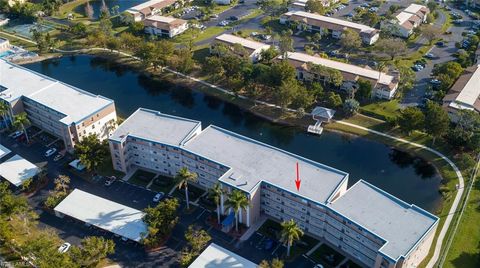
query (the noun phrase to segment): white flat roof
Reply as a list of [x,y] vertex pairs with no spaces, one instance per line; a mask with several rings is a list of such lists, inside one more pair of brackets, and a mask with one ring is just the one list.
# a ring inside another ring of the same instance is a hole
[[0,59],[0,98],[8,102],[12,102],[23,96],[50,108],[66,116],[60,120],[62,123],[69,124],[80,121],[112,103],[113,101],[102,96],[93,94],[58,81],[54,79],[17,65]]
[[87,223],[97,227],[137,242],[141,240],[141,233],[147,233],[147,226],[142,219],[144,215],[142,211],[125,206],[92,194],[76,189],[75,189],[59,204],[55,208],[54,210],[63,214]]
[[244,47],[254,50],[265,48],[268,49],[270,46],[264,43],[259,42],[240,37],[230,34],[221,34],[214,39],[218,40],[232,44],[237,44],[237,43],[243,46]]
[[212,243],[201,253],[189,267],[190,268],[257,268],[256,264],[228,250],[213,243]]
[[415,15],[410,13],[404,12],[400,12],[396,17],[397,20],[400,25],[407,21],[413,16],[415,16]]
[[168,24],[179,19],[176,18],[163,16],[158,15],[154,15],[149,17],[145,19],[153,21],[166,23]]
[[376,29],[369,26],[344,20],[320,15],[303,11],[291,11],[293,12],[288,12],[284,14],[288,16],[294,15],[303,17],[315,20],[322,21],[334,24],[340,25],[346,27],[360,30],[362,32],[371,32],[376,30]]
[[0,176],[2,177],[17,187],[22,185],[24,181],[35,176],[35,175],[39,173],[40,169],[39,167],[18,155],[14,155],[14,156],[4,162],[0,164]]
[[160,143],[178,146],[191,134],[197,129],[201,127],[201,122],[193,120],[178,117],[143,108],[140,108],[127,118],[114,132],[110,138],[110,140],[121,141],[128,136],[130,136]]
[[151,0],[137,5],[130,8],[129,9],[129,10],[140,11],[143,9],[164,1],[167,1],[165,0]]
[[466,104],[473,107],[474,104],[479,97],[480,95],[480,68],[476,68],[476,69],[464,87],[458,95],[455,101],[464,104]]
[[423,8],[427,8],[425,6],[417,4],[411,3],[413,4],[411,4],[405,9],[402,11],[410,13],[415,14]]
[[0,144],[0,158],[1,158],[5,156],[11,152],[9,149],[5,147]]
[[328,59],[297,52],[288,52],[288,59],[294,60],[307,63],[309,62],[338,70],[349,73],[375,80],[380,79],[378,83],[385,85],[389,85],[394,79],[394,77],[382,72],[381,76],[379,71],[374,70],[354,65],[336,61]]

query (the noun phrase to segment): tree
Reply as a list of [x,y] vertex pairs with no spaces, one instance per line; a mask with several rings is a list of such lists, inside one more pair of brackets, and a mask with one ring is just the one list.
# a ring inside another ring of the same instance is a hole
[[277,57],[279,53],[277,49],[275,47],[271,46],[268,49],[264,50],[261,51],[260,56],[260,60],[265,63],[270,63]]
[[3,121],[5,125],[5,127],[9,127],[8,126],[7,116],[9,115],[10,110],[10,106],[6,103],[2,101],[0,101],[0,116],[1,116]]
[[300,239],[303,235],[304,234],[302,230],[298,227],[296,222],[292,219],[289,221],[285,221],[281,223],[282,230],[281,231],[281,236],[280,241],[281,241],[286,244],[287,244],[287,257],[291,256],[290,255],[290,249],[292,245],[295,241]]
[[287,108],[289,104],[291,104],[295,97],[298,91],[300,86],[297,80],[287,80],[282,82],[281,86],[277,89],[276,94],[276,100],[277,104],[281,106],[282,110],[284,110]]
[[182,73],[190,73],[194,67],[195,66],[195,62],[193,58],[193,52],[187,48],[183,48],[176,50],[175,57],[172,58],[171,64],[173,68]]
[[327,101],[328,106],[332,108],[336,108],[342,105],[342,100],[340,95],[334,92],[328,92]]
[[15,128],[15,129],[23,131],[24,134],[26,138],[27,143],[29,143],[29,139],[28,134],[25,127],[26,126],[31,124],[26,112],[23,112],[19,114],[14,116],[13,125]]
[[438,65],[434,66],[434,68],[432,72],[434,76],[436,76],[437,79],[441,81],[440,89],[446,91],[455,81],[458,77],[462,74],[463,70],[462,66],[458,63],[453,61],[450,61],[443,64]]
[[271,67],[269,75],[268,83],[269,85],[274,87],[276,86],[280,86],[283,82],[284,81],[295,80],[296,78],[296,71],[294,67],[290,64],[289,65],[288,61],[282,60],[283,61],[274,62]]
[[79,23],[75,23],[75,24],[69,27],[69,31],[73,34],[79,37],[86,37],[87,27],[84,23],[80,22]]
[[372,95],[373,88],[371,82],[365,79],[360,78],[357,83],[358,85],[358,89],[355,95],[361,99],[370,99]]
[[139,47],[143,40],[139,37],[133,35],[132,33],[128,32],[122,32],[119,37],[121,45],[121,48],[130,50],[135,52]]
[[287,53],[294,50],[293,47],[293,40],[289,34],[284,32],[280,38],[279,45],[280,54],[282,55],[283,59],[287,59]]
[[239,213],[240,213],[242,209],[246,209],[249,205],[249,202],[247,198],[244,193],[239,190],[234,189],[229,195],[225,203],[226,207],[230,209],[233,209],[235,216],[235,229],[238,233],[238,223]]
[[90,6],[90,1],[87,1],[86,6],[85,4],[85,9],[84,11],[87,17],[91,20],[94,18],[94,11],[91,5]]
[[428,101],[426,105],[425,118],[425,131],[433,137],[432,145],[435,143],[436,138],[443,137],[448,131],[450,120],[446,111],[438,104],[434,102]]
[[277,258],[275,258],[270,261],[270,262],[266,260],[262,260],[259,265],[259,268],[283,268],[284,266],[284,262],[281,260]]
[[409,135],[415,130],[420,130],[423,128],[425,120],[425,116],[424,115],[420,109],[416,107],[408,107],[403,110],[402,110],[398,119],[398,123],[401,130]]
[[220,220],[221,210],[220,205],[221,197],[224,193],[224,192],[220,184],[218,183],[216,183],[213,187],[208,190],[209,196],[209,197],[213,199],[213,200],[217,206],[217,221],[220,225]]
[[109,154],[109,150],[107,141],[100,141],[96,134],[83,137],[82,140],[75,145],[74,152],[75,155],[86,168],[87,170],[91,170],[95,171],[97,167],[106,160]]
[[55,191],[59,191],[65,193],[67,193],[68,189],[69,189],[70,179],[68,176],[64,175],[60,175],[54,180],[55,188],[54,186]]
[[346,115],[349,116],[356,114],[358,112],[359,108],[360,107],[359,102],[352,98],[352,99],[346,99],[343,105],[343,110]]
[[372,27],[376,26],[380,20],[380,16],[376,13],[372,12],[364,12],[361,16],[361,20],[366,24]]
[[341,47],[345,50],[348,51],[352,51],[359,48],[360,47],[362,43],[361,38],[358,32],[349,29],[345,29],[347,30],[344,30],[341,36],[340,43]]
[[115,37],[112,37],[107,39],[106,46],[112,53],[114,50],[118,50],[120,48],[121,44],[119,39]]
[[97,267],[98,264],[109,255],[115,253],[115,244],[112,240],[101,237],[93,236],[84,238],[81,242],[81,246],[73,246],[69,252],[69,253],[76,262],[78,262],[81,267]]
[[407,47],[405,41],[402,40],[398,38],[384,38],[386,39],[381,39],[377,41],[375,47],[374,47],[377,51],[386,55],[390,57],[390,60],[393,60],[395,57],[403,55],[407,52]]
[[213,56],[205,58],[205,63],[203,66],[203,71],[204,71],[208,74],[210,74],[213,81],[215,83],[217,79],[222,77],[224,73],[224,70],[222,65],[222,61],[219,57]]
[[149,207],[144,210],[145,214],[142,220],[148,225],[148,233],[142,234],[143,238],[142,240],[145,245],[150,246],[157,246],[161,240],[171,233],[172,230],[178,221],[177,210],[179,206],[178,200],[175,198],[170,199],[165,199],[158,203],[156,207]]
[[462,153],[456,159],[459,166],[462,170],[468,173],[469,172],[474,168],[477,163],[477,162],[473,156],[472,158],[472,155],[468,153]]
[[159,66],[162,70],[164,66],[167,66],[167,64],[170,60],[174,52],[175,48],[173,43],[169,41],[165,40],[161,40],[155,43],[155,47],[152,53],[152,64],[155,71]]
[[431,45],[433,41],[441,36],[443,32],[442,33],[442,29],[433,25],[425,24],[420,27],[421,32],[423,36],[429,43]]
[[322,2],[323,1],[315,0],[308,0],[305,5],[305,11],[311,12],[312,13],[316,13],[322,15],[326,14],[325,13],[325,8]]
[[113,26],[111,21],[109,18],[105,18],[105,17],[100,19],[99,26],[100,31],[106,35],[108,37],[112,36],[113,34]]
[[201,252],[205,247],[211,239],[211,237],[205,230],[201,229],[200,230],[196,229],[195,229],[193,225],[190,225],[185,233],[185,239],[192,252],[196,255],[200,254]]
[[103,19],[107,19],[111,16],[110,15],[109,9],[105,2],[105,0],[102,0],[102,2],[100,10],[100,18]]
[[185,190],[186,204],[188,210],[189,208],[189,204],[188,187],[188,183],[193,183],[197,182],[198,177],[197,173],[191,172],[189,171],[187,167],[182,167],[178,172],[175,178],[179,183],[178,186],[179,189],[184,188]]
[[457,120],[456,124],[454,128],[450,128],[447,137],[450,145],[454,147],[462,147],[468,150],[477,150],[480,146],[480,115],[474,111],[470,110],[460,110],[457,114]]

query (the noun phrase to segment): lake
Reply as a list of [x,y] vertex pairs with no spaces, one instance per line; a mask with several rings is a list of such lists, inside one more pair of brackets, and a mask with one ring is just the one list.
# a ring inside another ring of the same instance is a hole
[[139,107],[148,108],[175,115],[202,121],[203,127],[213,124],[333,167],[349,173],[349,186],[362,178],[409,203],[413,203],[432,212],[441,204],[441,196],[438,191],[442,179],[433,166],[419,158],[374,141],[359,137],[325,131],[321,136],[307,134],[305,129],[278,125],[270,122],[214,97],[165,81],[155,81],[134,71],[130,68],[100,57],[81,55],[47,60],[25,65],[26,67],[93,93],[102,95],[115,100],[117,112],[121,117],[127,117]]

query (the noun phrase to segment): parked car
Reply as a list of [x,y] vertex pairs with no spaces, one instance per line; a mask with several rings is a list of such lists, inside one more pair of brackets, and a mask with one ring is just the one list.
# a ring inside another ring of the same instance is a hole
[[64,158],[64,155],[60,154],[58,154],[54,157],[53,161],[54,159],[54,162],[56,162]]
[[63,253],[65,253],[70,249],[71,245],[70,243],[66,242],[64,243],[58,248],[58,252]]
[[442,41],[439,41],[435,44],[440,47],[444,47],[445,45],[446,44]]
[[112,177],[108,177],[106,180],[104,185],[106,186],[110,186],[116,181],[116,177],[114,176],[110,176]]
[[430,83],[433,85],[440,85],[441,83],[441,81],[437,79],[434,79],[430,80]]
[[22,134],[23,136],[23,131],[15,131],[15,132],[9,135],[9,137],[12,137],[10,138],[15,139],[21,136]]
[[235,16],[230,16],[228,19],[228,20],[235,21],[239,20],[239,17]]
[[321,264],[317,264],[313,267],[316,268],[323,268],[325,267]]
[[208,16],[213,19],[217,19],[218,17],[218,15],[216,14],[211,14],[213,15]]
[[273,241],[272,239],[266,239],[264,243],[264,249],[267,250],[267,251],[272,249],[273,247],[274,242]]
[[224,20],[220,22],[217,24],[220,26],[226,26],[230,23],[228,21]]
[[48,149],[45,153],[45,157],[49,157],[56,153],[57,151],[57,149],[55,148],[52,148]]
[[153,199],[153,202],[158,202],[164,197],[164,193],[162,192],[160,192],[156,194]]
[[435,58],[435,55],[432,53],[429,53],[425,54],[425,57],[429,59],[431,59]]

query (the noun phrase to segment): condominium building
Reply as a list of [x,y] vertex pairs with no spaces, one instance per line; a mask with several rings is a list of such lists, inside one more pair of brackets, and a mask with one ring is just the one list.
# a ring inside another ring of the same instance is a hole
[[156,15],[153,16],[149,17],[144,20],[145,32],[151,34],[171,38],[184,32],[188,29],[188,21],[171,17],[167,17]]
[[[426,256],[431,245],[438,223],[438,218],[416,206],[408,204],[364,181],[359,181],[347,190],[349,174],[344,172],[212,125],[202,130],[200,122],[164,114],[152,110],[140,109],[135,112],[114,132],[109,141],[113,164],[116,170],[128,173],[140,168],[160,173],[167,176],[174,176],[180,168],[185,167],[198,174],[197,186],[208,189],[218,182],[226,192],[238,190],[244,193],[250,205],[239,214],[239,221],[249,227],[264,215],[274,220],[281,221],[293,219],[306,233],[323,241],[349,257],[362,266],[375,267],[416,267]],[[296,172],[295,166],[298,164],[302,181],[300,190],[296,189],[294,181]],[[221,195],[220,206],[222,214],[230,214],[224,205],[227,195]]]
[[210,49],[211,54],[219,53],[216,47],[219,44],[223,44],[232,49],[233,50],[235,45],[240,45],[243,49],[247,55],[240,55],[243,56],[247,56],[252,62],[256,62],[261,60],[261,55],[262,51],[270,49],[270,45],[240,37],[230,34],[222,34],[217,36],[214,41]]
[[[334,69],[340,71],[343,77],[343,83],[340,87],[340,89],[350,92],[357,88],[357,83],[359,79],[367,80],[371,83],[373,90],[372,95],[378,98],[385,99],[389,99],[393,98],[398,87],[398,74],[388,74],[371,69],[328,59],[297,52],[290,52],[287,54],[289,63],[296,68],[297,74],[297,78],[300,80],[313,81],[319,81],[323,79],[318,73],[312,72],[312,66],[317,65]],[[282,55],[277,58],[283,59]]]
[[0,53],[4,52],[10,49],[10,43],[8,39],[6,39],[0,38]]
[[10,111],[7,120],[11,123],[13,116],[22,112],[26,112],[30,121],[34,125],[63,140],[66,149],[71,152],[76,143],[86,136],[92,134],[97,134],[100,139],[106,139],[115,126],[116,114],[114,101],[82,90],[4,60],[0,60],[0,100],[9,105]]
[[458,112],[462,110],[471,110],[480,113],[480,86],[479,88],[480,81],[480,70],[479,65],[475,65],[465,69],[463,74],[459,77],[443,99],[443,107],[448,113],[452,121],[456,122],[458,119]]
[[303,11],[292,11],[284,14],[280,18],[280,23],[285,24],[293,22],[299,23],[298,28],[302,30],[305,26],[307,31],[314,32],[319,32],[323,34],[330,34],[334,38],[341,38],[343,32],[347,29],[357,32],[360,36],[364,44],[373,45],[379,39],[379,30],[365,25],[352,22],[330,17],[320,15]]
[[133,16],[133,21],[137,22],[145,20],[147,17],[163,13],[165,9],[172,6],[177,8],[177,0],[151,0],[146,2],[145,2],[132,7],[126,10],[126,12]]
[[413,33],[414,29],[420,26],[421,24],[426,22],[427,16],[431,11],[425,6],[417,4],[412,4],[396,15],[394,19],[382,22],[381,30],[387,31],[394,35],[401,37],[407,38]]

